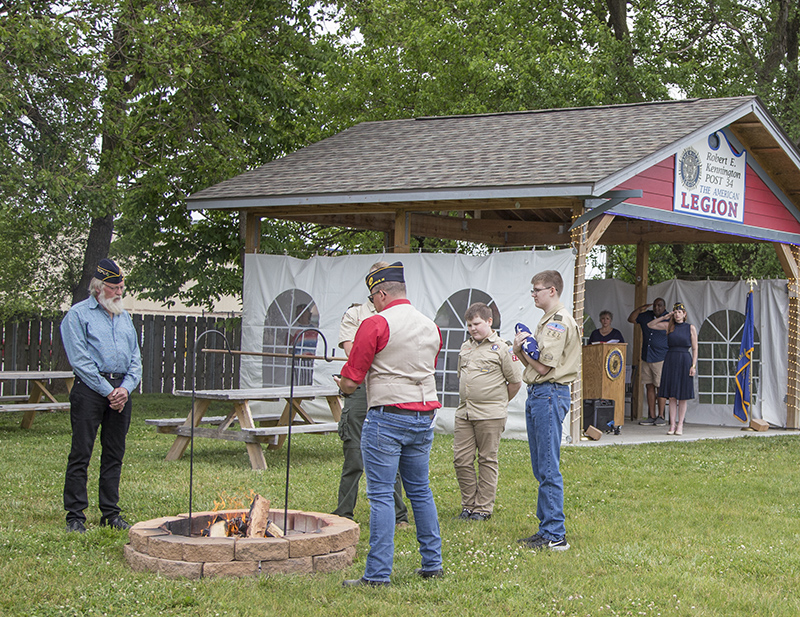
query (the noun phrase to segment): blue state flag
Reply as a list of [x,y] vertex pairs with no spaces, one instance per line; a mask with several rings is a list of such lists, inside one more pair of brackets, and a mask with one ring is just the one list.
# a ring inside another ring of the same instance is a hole
[[747,294],[745,319],[735,380],[736,388],[733,414],[736,418],[744,423],[749,422],[751,399],[751,380],[752,358],[754,347],[754,334],[753,295],[752,290]]

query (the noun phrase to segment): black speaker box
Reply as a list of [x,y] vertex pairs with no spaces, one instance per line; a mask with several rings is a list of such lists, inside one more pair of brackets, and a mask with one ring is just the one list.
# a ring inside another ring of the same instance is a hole
[[613,400],[601,399],[585,399],[583,411],[583,428],[584,432],[589,426],[594,426],[603,432],[608,428],[608,424],[614,421],[614,409],[615,403]]

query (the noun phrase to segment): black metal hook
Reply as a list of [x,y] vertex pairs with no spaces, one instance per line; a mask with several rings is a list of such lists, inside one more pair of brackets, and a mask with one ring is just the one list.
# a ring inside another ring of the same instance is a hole
[[332,362],[334,357],[328,357],[328,346],[327,341],[323,333],[318,328],[306,328],[298,332],[292,337],[291,344],[292,351],[290,376],[289,419],[287,430],[287,449],[286,474],[285,489],[284,512],[284,526],[283,531],[285,536],[287,531],[288,517],[289,489],[290,466],[291,454],[291,430],[293,419],[293,408],[294,387],[296,360],[298,356],[297,351],[297,343],[307,332],[316,332],[322,340],[324,344],[324,357],[326,362]]
[[225,334],[217,330],[206,330],[197,336],[194,342],[192,358],[192,386],[191,409],[190,448],[190,477],[189,498],[188,525],[186,535],[191,537],[192,523],[193,489],[193,451],[194,439],[195,417],[195,401],[197,374],[196,367],[196,360],[199,341],[205,336],[209,334],[217,334],[221,336],[224,342],[226,350],[232,355],[232,351]]

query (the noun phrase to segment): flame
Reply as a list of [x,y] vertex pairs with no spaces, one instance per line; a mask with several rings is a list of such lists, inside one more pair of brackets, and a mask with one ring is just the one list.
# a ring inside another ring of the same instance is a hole
[[[224,491],[218,499],[213,500],[214,506],[211,512],[220,512],[224,510],[245,510],[240,516],[232,512],[225,512],[220,514],[216,517],[212,517],[207,526],[207,530],[221,515],[226,522],[226,535],[231,536],[240,533],[238,521],[241,521],[245,527],[249,524],[248,517],[249,506],[244,505],[248,497],[233,496]],[[251,504],[256,495],[254,490],[250,488],[249,501]]]

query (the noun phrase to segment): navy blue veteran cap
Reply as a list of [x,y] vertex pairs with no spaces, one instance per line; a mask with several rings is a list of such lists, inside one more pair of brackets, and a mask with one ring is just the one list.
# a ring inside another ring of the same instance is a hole
[[398,261],[387,266],[376,270],[368,274],[366,278],[366,283],[371,293],[376,285],[387,282],[397,282],[404,283],[404,267],[402,263]]
[[104,258],[98,264],[94,277],[110,284],[118,284],[123,283],[124,279],[118,265],[110,259]]

